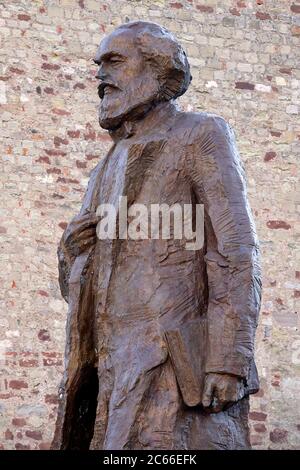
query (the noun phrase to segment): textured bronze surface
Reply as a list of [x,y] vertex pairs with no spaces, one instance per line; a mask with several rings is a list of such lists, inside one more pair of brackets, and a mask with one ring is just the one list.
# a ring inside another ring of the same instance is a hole
[[[249,394],[259,389],[254,357],[254,339],[260,304],[261,287],[257,238],[246,195],[245,180],[232,129],[221,117],[206,113],[185,113],[178,108],[175,99],[186,91],[191,79],[186,55],[172,35],[158,25],[144,22],[132,22],[119,27],[101,42],[95,60],[99,67],[100,125],[109,131],[114,143],[108,154],[93,170],[80,213],[68,224],[59,246],[59,277],[62,295],[69,304],[64,376],[60,390],[60,402],[52,449],[250,449],[248,424]],[[186,250],[185,239],[100,239],[96,236],[97,208],[101,203],[111,203],[117,207],[121,195],[127,196],[128,208],[133,204],[203,204],[205,212],[205,241],[201,250]]]

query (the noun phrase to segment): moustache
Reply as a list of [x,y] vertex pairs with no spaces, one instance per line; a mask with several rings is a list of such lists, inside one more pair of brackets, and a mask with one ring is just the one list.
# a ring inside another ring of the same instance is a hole
[[107,81],[103,81],[99,84],[98,89],[98,97],[99,95],[100,99],[103,99],[105,92],[105,88],[108,87],[118,90],[120,90],[120,88],[118,86],[111,82]]

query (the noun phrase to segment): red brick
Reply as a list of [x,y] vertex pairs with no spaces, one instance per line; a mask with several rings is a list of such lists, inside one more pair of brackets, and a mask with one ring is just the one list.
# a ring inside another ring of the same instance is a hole
[[56,136],[54,138],[54,145],[57,147],[61,145],[61,144],[65,145],[69,144],[69,141],[66,139]]
[[288,434],[288,431],[285,429],[278,428],[274,428],[273,431],[270,432],[270,439],[273,443],[277,443],[281,442],[285,440]]
[[295,271],[295,277],[296,279],[300,279],[300,271]]
[[39,157],[39,159],[35,161],[41,163],[45,163],[50,164],[50,161],[48,157],[42,156],[44,157]]
[[53,359],[47,358],[49,359],[43,359],[43,365],[46,366],[62,366],[62,360],[58,359]]
[[1,401],[3,399],[8,399],[12,398],[13,395],[10,393],[0,393],[0,397]]
[[40,431],[26,430],[25,433],[26,436],[35,440],[42,440],[42,433]]
[[19,365],[22,367],[37,367],[38,365],[38,361],[34,359],[20,359],[19,361]]
[[42,450],[49,450],[51,446],[51,442],[43,442],[39,444],[39,449]]
[[61,355],[61,354],[56,352],[50,351],[52,352],[46,351],[45,351],[41,354],[45,357],[43,360],[43,365],[46,366],[61,366],[62,364],[62,360],[60,359]]
[[184,7],[183,6],[181,3],[177,2],[173,2],[169,4],[170,6],[171,7],[176,9],[180,9]]
[[274,159],[275,157],[276,159],[276,152],[272,151],[269,151],[268,153],[267,151],[264,157],[264,161],[267,162]]
[[44,62],[42,65],[42,69],[47,70],[56,70],[60,69],[60,66],[58,64],[54,64],[46,63]]
[[300,290],[294,290],[294,296],[293,294],[294,298],[300,298]]
[[215,10],[210,6],[204,5],[197,5],[196,7],[199,11],[204,12],[211,13]]
[[43,351],[42,354],[44,357],[48,357],[52,358],[61,357],[61,354],[57,352],[51,351]]
[[58,226],[64,230],[66,229],[68,224],[66,223],[68,222],[61,222],[57,225],[60,225]]
[[61,174],[61,170],[58,168],[49,168],[48,170],[47,168],[47,173],[50,174]]
[[11,67],[9,68],[10,72],[15,73],[19,75],[25,74],[25,71],[16,67]]
[[282,133],[279,131],[270,131],[271,135],[276,137],[280,137]]
[[26,420],[23,418],[14,418],[12,419],[12,423],[14,426],[21,427],[22,427],[26,425]]
[[66,184],[79,184],[80,182],[79,180],[70,178],[59,177],[57,180],[57,182],[63,183]]
[[42,296],[47,297],[49,297],[49,295],[46,291],[42,290],[38,290],[37,293]]
[[300,14],[300,4],[292,4],[290,8],[293,13]]
[[45,153],[50,156],[66,156],[67,154],[61,150],[55,149],[45,149]]
[[72,138],[79,138],[80,136],[80,132],[81,131],[77,130],[70,131],[72,130],[68,131],[67,132],[68,136]]
[[271,220],[267,222],[267,227],[271,229],[283,229],[287,230],[291,228],[291,225],[284,221],[280,220]]
[[87,165],[86,162],[82,162],[78,160],[76,160],[76,164],[77,168],[86,168]]
[[15,449],[18,450],[30,450],[30,445],[25,445],[21,443],[16,443],[15,445]]
[[71,114],[70,112],[59,108],[54,108],[51,110],[53,114],[64,116],[67,116]]
[[259,433],[263,433],[266,432],[267,428],[266,427],[263,423],[258,423],[260,424],[255,424],[254,426],[254,430]]
[[235,88],[239,89],[254,90],[254,84],[253,84],[246,82],[236,82],[235,84]]
[[90,160],[99,158],[99,157],[98,155],[88,154],[86,156],[87,161],[88,160]]
[[271,16],[267,13],[262,12],[258,11],[256,13],[256,18],[262,20],[267,20],[271,19]]
[[291,75],[292,70],[291,68],[283,67],[285,68],[280,68],[279,71],[280,73],[285,74]]
[[72,87],[75,89],[84,89],[87,87],[82,83],[77,83]]
[[48,404],[57,405],[59,402],[57,394],[47,394],[45,397],[45,402]]
[[4,436],[6,441],[7,440],[13,440],[14,438],[14,436],[12,432],[8,429],[6,429]]
[[29,21],[31,18],[29,15],[25,14],[18,14],[18,19],[22,21]]
[[253,411],[249,413],[249,418],[254,421],[265,421],[268,415],[262,412]]
[[9,382],[9,386],[12,390],[13,389],[19,390],[23,388],[28,388],[28,384],[25,381],[21,380],[12,380]]
[[45,93],[48,94],[52,94],[53,96],[54,92],[53,88],[49,87],[45,87],[44,90]]
[[48,330],[42,329],[41,329],[38,334],[38,339],[42,341],[49,341],[51,339]]

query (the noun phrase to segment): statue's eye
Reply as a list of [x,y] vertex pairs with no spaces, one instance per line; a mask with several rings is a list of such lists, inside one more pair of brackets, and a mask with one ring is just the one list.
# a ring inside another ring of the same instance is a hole
[[120,64],[123,62],[120,58],[116,57],[111,57],[109,61],[109,62],[113,64],[113,65]]

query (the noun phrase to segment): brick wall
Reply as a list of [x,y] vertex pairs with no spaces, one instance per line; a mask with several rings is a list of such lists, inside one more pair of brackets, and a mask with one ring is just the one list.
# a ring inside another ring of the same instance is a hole
[[1,160],[1,258],[0,381],[0,447],[7,449],[46,449],[51,441],[57,406],[57,390],[63,368],[64,328],[67,308],[60,295],[57,280],[56,246],[66,224],[79,208],[90,171],[110,146],[110,138],[98,127],[96,107],[98,100],[92,59],[101,37],[122,22],[137,19],[148,19],[158,22],[173,31],[187,51],[192,68],[193,82],[180,104],[187,110],[204,110],[220,114],[233,125],[248,178],[249,196],[255,217],[263,254],[264,296],[257,341],[257,356],[262,387],[260,392],[252,398],[251,424],[253,445],[258,448],[300,448],[299,434],[300,356],[299,318],[296,311],[296,302],[300,295],[300,268],[296,266],[297,230],[295,193],[297,182],[296,157],[300,139],[299,98],[300,71],[299,66],[300,0],[221,0],[153,0],[109,1],[87,0],[0,0],[0,104],[2,123]]

